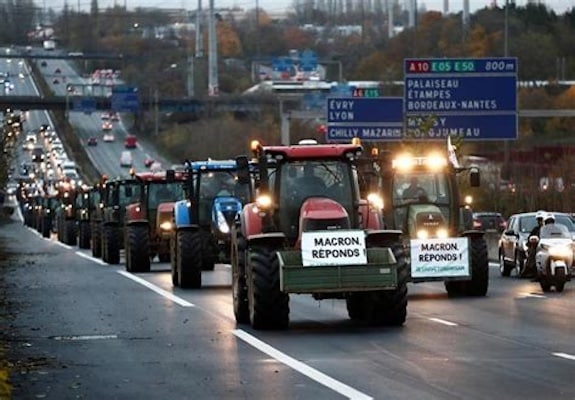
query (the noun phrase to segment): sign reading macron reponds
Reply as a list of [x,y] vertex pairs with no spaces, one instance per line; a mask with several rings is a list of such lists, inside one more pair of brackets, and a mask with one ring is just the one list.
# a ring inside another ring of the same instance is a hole
[[461,277],[470,276],[469,245],[469,238],[449,238],[441,239],[435,238],[433,239],[413,239],[410,244],[411,250],[410,254],[411,258],[411,274],[412,278],[448,277]]
[[361,230],[336,230],[332,231],[311,231],[302,233],[301,252],[303,266],[349,265],[360,265],[367,264],[367,258],[365,244],[365,233]]

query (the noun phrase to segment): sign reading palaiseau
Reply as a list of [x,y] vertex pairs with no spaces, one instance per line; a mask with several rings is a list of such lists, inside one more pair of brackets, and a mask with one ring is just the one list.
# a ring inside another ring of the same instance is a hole
[[365,243],[365,233],[361,230],[339,230],[335,231],[311,231],[302,233],[301,252],[303,266],[349,265],[362,265],[367,263],[367,259]]
[[446,277],[466,277],[470,276],[469,265],[469,238],[445,238],[443,239],[435,238],[433,239],[413,239],[410,241],[411,253],[411,275],[413,278]]

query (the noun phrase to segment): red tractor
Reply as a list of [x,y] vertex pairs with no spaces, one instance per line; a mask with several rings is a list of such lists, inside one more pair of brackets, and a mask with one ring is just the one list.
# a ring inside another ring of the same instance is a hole
[[289,293],[308,293],[318,300],[331,298],[345,299],[350,318],[374,325],[402,325],[406,319],[408,269],[399,231],[383,230],[382,205],[375,195],[369,201],[360,197],[357,163],[363,148],[355,144],[322,145],[305,143],[301,145],[256,147],[257,171],[255,180],[247,157],[238,157],[238,180],[246,184],[253,184],[257,190],[256,201],[244,206],[232,235],[232,287],[235,317],[238,323],[250,323],[256,329],[283,329],[289,325]]
[[176,173],[172,170],[158,172],[147,172],[135,174],[134,178],[140,186],[139,197],[136,201],[126,207],[124,236],[125,250],[125,260],[126,270],[130,272],[150,272],[151,260],[157,255],[160,262],[170,262],[170,239],[174,226],[172,219],[174,202],[185,198],[184,189],[184,174]]

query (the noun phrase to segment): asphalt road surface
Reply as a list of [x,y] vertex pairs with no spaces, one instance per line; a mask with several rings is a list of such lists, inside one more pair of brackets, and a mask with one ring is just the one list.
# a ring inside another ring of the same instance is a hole
[[197,290],[173,289],[167,264],[156,264],[149,274],[129,274],[120,266],[110,266],[82,251],[42,237],[21,225],[16,212],[12,223],[0,227],[0,237],[12,255],[2,266],[14,316],[7,331],[10,338],[10,355],[21,359],[13,378],[15,399],[443,399],[574,399],[575,387],[572,382],[575,365],[574,317],[575,283],[569,283],[563,293],[542,293],[537,283],[499,276],[497,265],[492,264],[489,293],[485,298],[448,299],[441,283],[409,285],[408,319],[402,328],[369,328],[349,321],[343,300],[314,301],[310,296],[290,296],[290,329],[283,331],[255,331],[247,326],[237,326],[233,316],[229,266],[217,265],[215,271],[203,272],[204,288]]

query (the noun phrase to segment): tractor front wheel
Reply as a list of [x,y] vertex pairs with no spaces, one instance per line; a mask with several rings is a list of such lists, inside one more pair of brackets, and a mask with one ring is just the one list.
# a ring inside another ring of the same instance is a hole
[[147,225],[126,226],[127,233],[126,248],[125,252],[126,258],[125,263],[127,272],[150,272],[149,243],[149,234]]
[[175,237],[176,243],[175,255],[176,267],[178,275],[177,279],[181,288],[200,288],[202,284],[202,278],[201,274],[202,268],[202,259],[201,255],[202,249],[202,240],[199,231],[176,231]]
[[249,258],[248,269],[248,291],[250,322],[253,328],[258,329],[287,329],[289,322],[289,295],[280,291],[280,284],[279,261],[275,249],[263,247],[248,249]]

